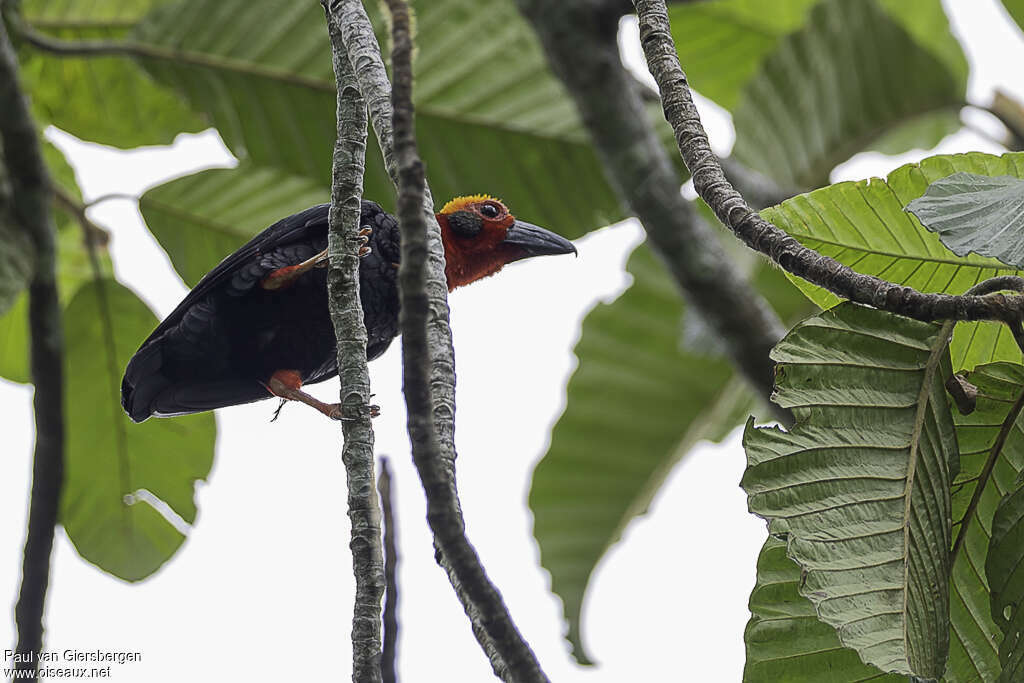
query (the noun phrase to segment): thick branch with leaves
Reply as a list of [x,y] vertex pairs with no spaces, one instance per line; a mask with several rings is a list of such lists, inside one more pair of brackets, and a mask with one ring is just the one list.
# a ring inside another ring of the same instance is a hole
[[758,214],[725,177],[721,164],[711,149],[678,58],[664,0],[634,0],[639,19],[641,40],[649,68],[659,86],[666,119],[672,127],[683,160],[692,175],[696,192],[711,208],[722,223],[751,248],[764,254],[785,270],[846,299],[922,321],[951,320],[990,320],[1007,323],[1019,338],[1019,330],[1024,311],[1024,297],[995,293],[981,296],[969,295],[927,294],[868,275],[861,274],[831,258],[806,247]]
[[[30,115],[27,101],[20,88],[15,55],[4,26],[0,20],[0,139],[12,189],[13,220],[30,235],[35,251],[35,266],[29,289],[29,324],[31,336],[31,370],[33,383],[36,438],[30,508],[23,563],[21,589],[15,611],[19,639],[16,650],[20,653],[39,652],[43,642],[43,617],[55,527],[57,522],[63,473],[64,427],[63,394],[63,347],[61,313],[57,295],[55,229],[51,214],[52,194],[51,184],[42,156],[37,130]],[[19,669],[36,670],[35,658],[30,662],[17,664]]]
[[[399,200],[403,232],[402,281],[407,283],[403,291],[403,351],[410,429],[416,463],[428,501],[428,518],[438,550],[438,561],[446,571],[496,674],[507,681],[547,681],[528,645],[519,633],[498,591],[490,581],[466,534],[455,483],[454,410],[454,353],[448,321],[447,288],[440,230],[433,212],[433,201],[425,182],[416,179],[418,162],[413,138],[411,92],[411,32],[408,20],[395,19],[396,81],[404,84],[395,99],[401,106],[392,107],[392,93],[377,41],[362,4],[357,0],[337,0],[329,5],[331,20],[341,29],[344,46],[369,111],[388,171],[397,186],[406,188]],[[399,164],[399,149],[394,140],[405,134],[404,153],[413,152],[404,165]],[[390,7],[402,10],[402,3]]]
[[337,86],[337,136],[333,159],[332,197],[328,246],[329,261],[328,282],[330,311],[338,347],[338,368],[344,442],[342,458],[346,468],[348,484],[348,513],[351,524],[351,547],[356,587],[352,632],[353,660],[352,679],[360,682],[381,680],[381,600],[384,590],[384,577],[379,510],[374,483],[374,436],[369,405],[370,387],[366,356],[367,336],[359,290],[360,215],[367,126],[366,106],[356,84],[337,24],[331,21],[328,5],[324,0],[332,46],[332,57]]
[[[699,218],[693,205],[679,194],[681,181],[648,118],[638,86],[622,65],[616,40],[621,3],[601,5],[579,0],[551,3],[534,0],[517,0],[519,7],[538,33],[554,70],[569,90],[600,156],[606,176],[626,206],[642,223],[652,244],[687,299],[722,340],[726,353],[766,402],[772,391],[773,366],[768,353],[784,334],[784,328],[769,304],[743,277],[727,257],[711,227]],[[785,410],[776,408],[779,419],[790,420]]]

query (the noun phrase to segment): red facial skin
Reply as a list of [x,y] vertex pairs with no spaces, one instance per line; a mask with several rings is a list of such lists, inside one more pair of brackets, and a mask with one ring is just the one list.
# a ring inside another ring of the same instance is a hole
[[[521,247],[511,244],[503,244],[508,228],[515,222],[515,218],[500,201],[493,198],[467,202],[436,216],[440,226],[446,261],[446,274],[449,291],[496,273],[507,264],[524,257],[526,253]],[[471,238],[458,235],[449,226],[447,215],[456,211],[470,211],[478,216],[483,223],[483,229]],[[490,219],[480,211],[486,205],[492,206],[499,211],[496,217]]]

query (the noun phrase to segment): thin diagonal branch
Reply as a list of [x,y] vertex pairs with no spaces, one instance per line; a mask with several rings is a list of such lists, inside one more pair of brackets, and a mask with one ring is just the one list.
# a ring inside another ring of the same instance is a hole
[[366,105],[359,91],[336,24],[332,22],[327,0],[323,0],[332,47],[333,63],[337,86],[337,135],[333,160],[332,198],[328,246],[329,262],[328,279],[329,305],[338,347],[337,363],[341,386],[342,424],[344,443],[342,454],[348,481],[348,513],[351,524],[351,548],[356,589],[352,629],[353,666],[351,679],[358,683],[381,681],[381,600],[384,590],[384,575],[380,528],[380,517],[374,482],[374,436],[369,409],[370,387],[366,356],[367,337],[359,289],[359,235],[367,124]]
[[647,115],[639,90],[622,64],[616,40],[621,6],[597,8],[591,0],[565,0],[555,3],[542,0],[516,0],[521,12],[530,20],[543,45],[553,68],[571,94],[598,153],[606,177],[630,212],[640,218],[654,251],[666,266],[687,301],[716,333],[726,354],[784,424],[793,421],[788,411],[768,402],[773,390],[774,366],[768,354],[786,331],[769,304],[732,265],[712,227],[698,216],[694,205],[680,195],[681,180]]
[[[36,436],[31,497],[23,562],[21,589],[14,612],[19,636],[17,653],[39,652],[43,642],[43,615],[50,568],[50,560],[63,480],[64,447],[63,376],[63,338],[56,280],[55,230],[51,215],[52,191],[35,126],[19,84],[16,58],[2,21],[0,21],[0,139],[12,189],[13,218],[30,236],[36,251],[35,269],[29,288],[29,325],[31,340],[31,370],[34,386],[34,405]],[[35,680],[36,661],[16,665],[18,669],[33,671],[31,680]]]
[[383,643],[381,655],[381,668],[383,683],[397,683],[397,643],[399,630],[398,613],[399,598],[397,577],[398,557],[397,525],[393,508],[392,478],[388,458],[382,456],[380,460],[380,473],[378,481],[378,491],[382,508],[385,584],[385,599],[383,611]]
[[837,261],[804,246],[754,211],[726,178],[719,161],[711,149],[676,53],[664,0],[633,0],[639,19],[641,41],[649,68],[659,86],[666,119],[672,127],[682,159],[692,174],[696,191],[708,204],[722,223],[751,248],[764,254],[785,270],[846,299],[923,321],[952,320],[991,320],[1006,323],[1016,332],[1024,315],[1024,296],[1003,294],[973,295],[928,294],[875,277],[858,273]]
[[[425,366],[405,369],[416,377],[408,399],[414,449],[429,449],[414,456],[428,500],[428,520],[434,533],[438,560],[447,574],[471,621],[474,633],[498,676],[508,681],[547,681],[530,649],[517,630],[496,587],[491,583],[466,535],[455,484],[454,409],[454,354],[448,322],[447,288],[440,231],[433,213],[432,198],[424,182],[416,182],[417,205],[406,197],[398,202],[403,209],[403,268],[418,257],[404,255],[408,248],[421,259],[417,292],[405,292],[426,303],[423,309],[425,329],[403,329],[403,348],[411,342],[414,357],[428,362]],[[331,3],[332,20],[341,28],[349,58],[368,108],[391,178],[398,181],[400,175],[393,135],[391,89],[373,30],[359,0],[336,0]],[[400,94],[397,100],[408,104],[408,119],[398,114],[415,151],[412,135],[411,79],[404,96]],[[406,56],[412,58],[408,24],[400,21],[394,43],[406,42]],[[396,74],[412,79],[408,61],[394,65]],[[417,165],[412,158],[403,166],[412,169],[413,176]],[[415,234],[413,246],[407,245],[406,234]],[[413,305],[402,302],[403,317]],[[425,300],[417,294],[421,287],[425,292]],[[413,219],[415,227],[410,229],[408,220]],[[408,392],[410,376],[405,377]],[[412,217],[413,207],[419,218]]]

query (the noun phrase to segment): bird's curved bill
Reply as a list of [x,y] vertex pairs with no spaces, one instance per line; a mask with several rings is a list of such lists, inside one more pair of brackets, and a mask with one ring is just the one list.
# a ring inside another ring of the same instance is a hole
[[508,229],[502,243],[514,245],[522,249],[525,253],[522,258],[533,256],[577,253],[575,246],[567,239],[548,230],[524,221],[517,220]]

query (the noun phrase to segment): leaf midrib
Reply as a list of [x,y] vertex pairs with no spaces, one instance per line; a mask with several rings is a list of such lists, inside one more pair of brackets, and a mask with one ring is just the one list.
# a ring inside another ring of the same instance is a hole
[[909,553],[910,543],[910,522],[912,491],[919,454],[919,446],[925,420],[925,412],[931,404],[930,397],[934,377],[943,354],[948,347],[954,325],[954,322],[946,322],[935,337],[925,370],[919,397],[911,441],[907,477],[903,523],[904,533],[904,552],[908,556],[904,563],[904,573],[902,585],[903,599],[901,614],[903,637],[904,661],[910,666],[910,653],[908,627],[908,609],[910,573]]

